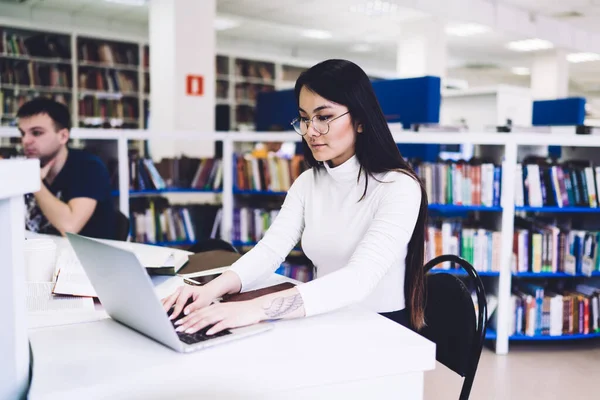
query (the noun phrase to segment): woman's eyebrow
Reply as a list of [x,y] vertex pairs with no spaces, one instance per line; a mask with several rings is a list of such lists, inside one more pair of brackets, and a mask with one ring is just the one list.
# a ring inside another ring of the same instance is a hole
[[[324,109],[328,109],[333,108],[329,105],[322,105],[318,107],[316,107],[313,111],[313,113],[317,112]],[[306,111],[301,108],[299,108],[299,111],[306,113]]]

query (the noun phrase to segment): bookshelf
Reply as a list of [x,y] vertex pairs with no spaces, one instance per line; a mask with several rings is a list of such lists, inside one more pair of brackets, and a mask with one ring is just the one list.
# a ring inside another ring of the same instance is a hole
[[[432,212],[466,213],[494,220],[501,235],[500,259],[498,271],[482,271],[481,276],[491,282],[491,291],[498,296],[495,327],[488,332],[488,339],[495,340],[496,353],[503,354],[508,352],[510,341],[563,340],[574,340],[598,337],[596,333],[585,335],[569,335],[554,337],[536,335],[524,337],[510,334],[509,328],[511,317],[511,292],[513,287],[523,281],[563,281],[567,283],[578,281],[586,282],[589,278],[578,273],[573,276],[563,273],[537,273],[529,272],[515,273],[511,270],[513,247],[513,234],[515,230],[515,218],[519,213],[534,214],[542,213],[570,215],[571,209],[546,207],[530,209],[515,206],[515,191],[517,154],[520,147],[533,145],[541,142],[555,146],[583,147],[587,148],[600,147],[600,137],[575,135],[538,133],[508,134],[470,132],[457,134],[447,133],[418,133],[393,130],[396,143],[471,144],[483,148],[494,147],[499,154],[502,167],[500,202],[496,207],[469,206],[432,204],[430,208]],[[285,192],[279,191],[262,196],[257,191],[237,192],[235,183],[234,156],[242,145],[259,142],[298,142],[302,138],[291,132],[152,132],[141,130],[97,129],[73,128],[72,138],[86,140],[91,139],[117,143],[119,204],[121,211],[129,216],[130,203],[134,197],[164,193],[138,193],[129,191],[129,140],[147,140],[151,137],[176,139],[221,141],[223,145],[223,159],[233,161],[223,163],[223,188],[217,194],[222,204],[221,237],[227,240],[232,239],[233,215],[237,196],[257,197],[282,196]],[[12,127],[2,127],[0,131],[0,137],[17,138],[20,134]],[[588,213],[596,213],[598,209],[574,207],[575,214],[580,214],[583,219]],[[158,241],[158,245],[191,245],[192,242],[176,242]],[[600,271],[593,271],[592,280],[600,277]],[[251,242],[235,243],[241,246],[251,246],[255,243]],[[435,270],[435,272],[461,273],[452,270]],[[168,194],[179,195],[177,188]],[[183,196],[187,189],[181,189]]]

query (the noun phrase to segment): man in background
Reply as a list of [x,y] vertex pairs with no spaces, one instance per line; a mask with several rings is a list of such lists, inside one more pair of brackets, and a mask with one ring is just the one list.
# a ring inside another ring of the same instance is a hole
[[34,232],[50,234],[79,233],[83,235],[97,238],[114,239],[116,235],[116,216],[110,193],[111,189],[108,171],[100,159],[82,150],[70,149],[67,145],[70,136],[71,120],[69,109],[64,105],[51,99],[39,97],[23,104],[17,112],[18,127],[21,134],[24,153],[27,158],[36,158],[40,160],[41,171],[40,176],[42,183],[38,192],[26,196],[26,229]]

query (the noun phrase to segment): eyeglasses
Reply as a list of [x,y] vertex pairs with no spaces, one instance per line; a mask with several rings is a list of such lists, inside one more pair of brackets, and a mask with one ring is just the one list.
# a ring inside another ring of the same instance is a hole
[[313,129],[317,132],[322,135],[326,135],[329,131],[329,124],[339,118],[349,113],[348,111],[340,115],[331,119],[326,116],[319,115],[315,115],[310,119],[303,117],[298,117],[294,119],[291,123],[294,129],[299,135],[304,136],[307,134],[309,125],[312,123]]

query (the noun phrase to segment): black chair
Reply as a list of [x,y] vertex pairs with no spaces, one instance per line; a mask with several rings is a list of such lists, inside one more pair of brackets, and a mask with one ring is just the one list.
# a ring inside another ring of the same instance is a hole
[[116,216],[115,231],[116,229],[115,240],[126,241],[129,235],[130,225],[130,220],[123,213],[116,209]]
[[212,239],[207,239],[199,241],[195,244],[190,247],[187,250],[193,253],[199,253],[212,250],[224,250],[238,253],[238,250],[230,243],[224,240],[220,239],[210,238]]
[[471,391],[481,354],[487,328],[487,302],[483,284],[478,274],[472,265],[465,260],[455,255],[442,255],[431,260],[424,267],[426,274],[435,266],[444,262],[450,262],[460,265],[467,273],[475,288],[478,305],[477,317],[470,291],[462,280],[456,276],[446,273],[430,273],[426,275],[427,295],[425,314],[426,327],[418,332],[436,344],[436,359],[450,369],[464,378],[463,384],[459,399],[464,400],[468,399]]

